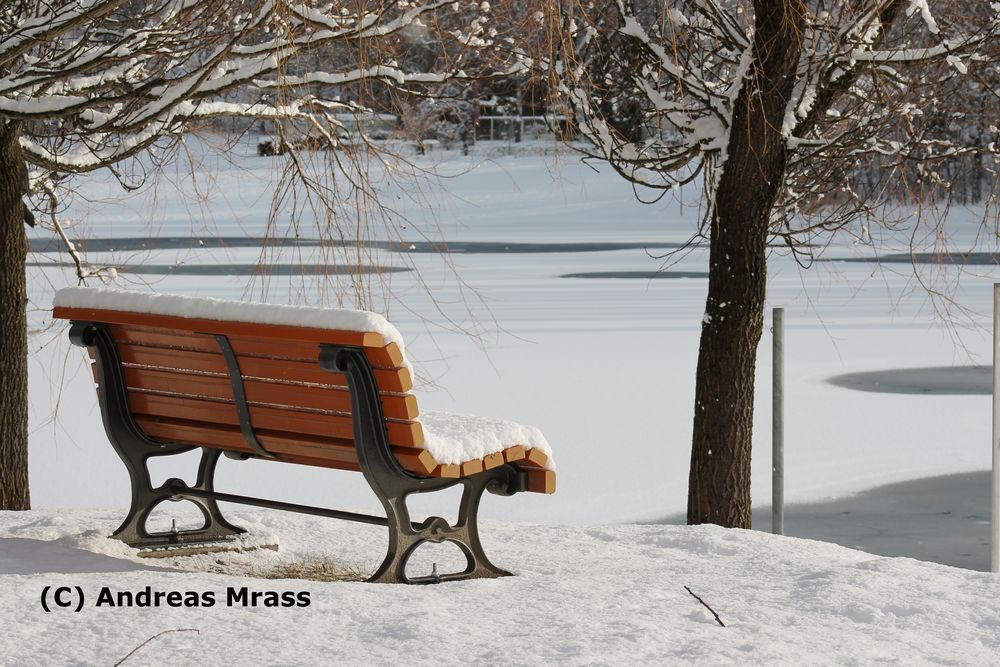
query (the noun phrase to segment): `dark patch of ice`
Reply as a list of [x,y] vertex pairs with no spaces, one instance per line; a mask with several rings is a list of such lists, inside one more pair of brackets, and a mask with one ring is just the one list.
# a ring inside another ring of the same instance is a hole
[[992,391],[992,366],[947,366],[941,367],[907,368],[849,373],[830,377],[826,381],[837,386],[861,391],[882,393],[944,395],[990,395]]
[[878,256],[866,257],[826,258],[822,261],[832,261],[878,263],[903,263],[955,265],[963,266],[986,265],[1000,265],[1000,253],[990,252],[920,252],[918,253],[895,253]]
[[[906,557],[987,572],[990,559],[990,471],[983,471],[919,479],[877,487],[852,496],[820,502],[787,505],[784,514],[785,535],[825,541],[883,556]],[[752,518],[754,529],[768,531],[771,524],[771,509],[768,505],[753,508]],[[670,516],[661,523],[684,524],[685,516]]]
[[676,271],[605,271],[603,272],[586,272],[563,274],[558,277],[565,278],[616,279],[643,279],[647,280],[660,279],[708,279],[708,272]]
[[[176,275],[199,276],[242,276],[261,275],[278,276],[368,274],[375,274],[405,272],[412,269],[402,267],[380,266],[348,266],[317,264],[269,264],[264,266],[256,264],[188,264],[168,265],[136,264],[117,266],[118,272],[139,275]],[[28,267],[73,267],[72,262],[26,262]]]

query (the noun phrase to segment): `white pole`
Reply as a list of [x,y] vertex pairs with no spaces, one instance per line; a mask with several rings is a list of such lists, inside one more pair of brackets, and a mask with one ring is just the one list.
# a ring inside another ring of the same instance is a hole
[[784,309],[779,307],[773,309],[772,315],[773,319],[772,396],[772,533],[784,535],[784,521],[783,502],[784,494],[783,425],[783,359],[784,337],[783,333]]
[[994,283],[993,341],[993,376],[992,399],[992,473],[991,496],[991,572],[1000,572],[1000,283]]

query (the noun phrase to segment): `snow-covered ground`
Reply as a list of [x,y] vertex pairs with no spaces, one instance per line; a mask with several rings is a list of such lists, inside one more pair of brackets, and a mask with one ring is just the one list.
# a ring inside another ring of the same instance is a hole
[[[408,664],[550,665],[555,664],[987,665],[1000,661],[1000,579],[992,575],[901,558],[882,558],[824,543],[714,527],[547,525],[489,522],[484,531],[484,545],[496,562],[515,571],[516,577],[420,587],[264,579],[174,571],[172,563],[129,558],[121,547],[102,536],[116,525],[112,511],[0,513],[0,572],[0,627],[0,655],[6,665],[112,665],[148,638],[164,630],[192,629],[163,635],[136,652],[125,665],[197,664],[201,665]],[[260,570],[304,558],[332,558],[374,567],[384,536],[378,530],[319,519],[264,512],[235,514],[237,520],[278,538],[281,552],[254,552]],[[104,587],[114,596],[123,591],[212,593],[214,607],[115,608],[99,602]],[[228,589],[308,593],[309,607],[280,608],[227,606]],[[85,596],[81,612],[56,607],[52,598],[59,587],[71,587],[60,599],[76,604],[78,585]],[[726,625],[722,628],[684,586],[703,599]],[[51,613],[42,611],[40,597],[47,586]]]
[[[564,157],[500,157],[484,161],[445,154],[443,189],[382,187],[385,198],[407,217],[406,228],[386,238],[417,242],[444,238],[460,251],[449,254],[376,252],[371,262],[418,270],[384,275],[375,295],[403,336],[423,384],[417,388],[421,408],[505,417],[542,428],[560,464],[557,494],[489,498],[484,505],[486,551],[520,576],[424,589],[252,579],[159,571],[163,563],[138,562],[102,536],[114,529],[128,500],[128,478],[104,437],[89,372],[59,327],[45,329],[31,340],[31,481],[34,512],[0,515],[0,625],[0,654],[9,664],[111,663],[160,630],[195,627],[201,633],[170,633],[140,650],[129,662],[159,664],[175,651],[186,660],[219,663],[387,662],[403,655],[434,663],[443,642],[451,663],[604,663],[674,661],[743,664],[994,663],[1000,661],[999,580],[990,575],[752,532],[621,523],[670,516],[684,509],[697,345],[706,287],[704,278],[566,278],[564,274],[653,272],[670,245],[687,241],[697,221],[696,193],[687,191],[644,206],[619,177]],[[988,321],[996,266],[974,267],[949,292],[981,328],[951,327],[933,315],[927,297],[905,265],[823,262],[806,271],[777,249],[769,261],[768,306],[786,307],[786,498],[793,502],[839,497],[886,483],[989,468],[990,398],[980,395],[911,395],[859,392],[824,382],[832,375],[881,369],[989,363]],[[262,294],[272,303],[322,303],[323,283],[291,273],[253,281],[239,267],[257,263],[260,250],[200,241],[263,235],[276,159],[246,156],[234,166],[220,160],[151,193],[122,200],[113,183],[92,178],[67,210],[74,238],[159,238],[165,249],[89,252],[92,263],[160,265],[166,275],[121,273],[118,285],[150,283],[159,292],[235,298]],[[91,600],[102,587],[223,592],[227,586],[311,592],[312,605],[304,609],[197,609],[40,611],[41,590],[59,584],[80,585]],[[318,469],[224,460],[219,470],[219,489],[359,511],[380,511],[360,475]],[[331,521],[236,509],[237,522],[275,535],[283,546],[278,555],[258,551],[260,562],[322,556],[375,566],[384,532]],[[770,500],[770,335],[765,333],[759,356],[753,495],[758,506]],[[45,327],[53,290],[75,282],[71,270],[49,265],[29,270],[33,324]],[[952,210],[950,249],[967,250],[976,245],[977,211]],[[310,248],[287,248],[268,258],[280,264],[321,264],[329,254]],[[196,460],[185,454],[177,464],[156,461],[154,480],[193,476]],[[668,271],[704,272],[707,250],[697,248],[676,257]],[[830,249],[827,257],[860,257],[869,252],[846,241]],[[421,499],[420,512],[452,512],[454,499]],[[723,629],[683,586],[704,597],[728,625]],[[478,341],[450,329],[445,317],[483,334]],[[41,265],[69,258],[48,252],[32,256]],[[160,520],[186,517],[180,506],[169,505]],[[906,250],[902,239],[885,239],[885,250]]]

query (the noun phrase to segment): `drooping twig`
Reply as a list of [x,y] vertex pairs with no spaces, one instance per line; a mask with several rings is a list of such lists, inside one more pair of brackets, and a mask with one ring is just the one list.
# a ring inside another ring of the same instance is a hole
[[55,190],[47,184],[43,183],[41,186],[49,201],[49,209],[50,221],[54,229],[58,234],[74,263],[77,277],[80,283],[83,283],[89,272],[84,266],[84,263],[74,244],[68,237],[63,227],[59,221],[56,213],[58,202]]
[[116,275],[116,271],[111,267],[91,268],[87,266],[75,245],[69,238],[63,226],[57,216],[58,199],[54,189],[44,182],[40,187],[49,200],[49,214],[51,225],[59,236],[66,250],[72,259],[79,284],[84,284],[89,277],[98,277],[103,283],[110,283]]
[[685,585],[684,588],[700,603],[707,609],[712,613],[717,623],[722,627],[726,627],[724,623],[719,616],[712,607],[707,604],[704,600],[692,591],[691,588]]
[[168,633],[181,632],[193,632],[200,635],[200,630],[193,628],[180,628],[178,629],[170,629],[162,631],[150,637],[136,647],[119,661],[115,663],[113,667],[118,667],[143,647],[152,641]]

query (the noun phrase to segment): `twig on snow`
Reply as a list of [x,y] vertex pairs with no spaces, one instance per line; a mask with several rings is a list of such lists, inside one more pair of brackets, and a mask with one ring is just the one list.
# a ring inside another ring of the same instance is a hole
[[178,629],[170,629],[162,631],[150,637],[136,647],[119,661],[115,663],[113,667],[118,667],[146,645],[152,641],[168,633],[181,632],[193,632],[200,635],[200,630],[193,628],[180,628]]
[[691,595],[707,609],[712,613],[717,623],[722,627],[726,627],[724,623],[719,616],[712,607],[707,604],[704,600],[692,591],[691,588],[685,585],[684,587],[689,593]]

